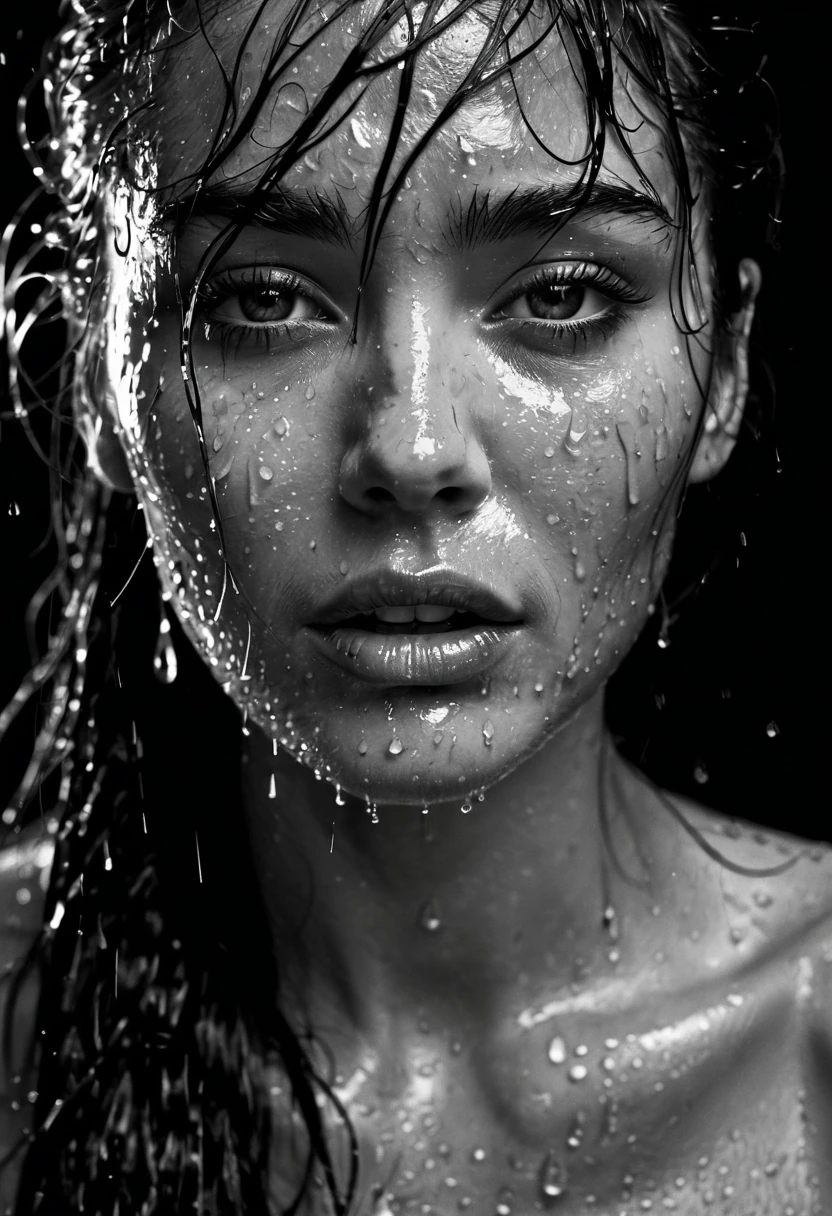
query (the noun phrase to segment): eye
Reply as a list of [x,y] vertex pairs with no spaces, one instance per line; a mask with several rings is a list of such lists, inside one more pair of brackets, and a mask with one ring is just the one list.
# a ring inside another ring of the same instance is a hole
[[228,272],[203,285],[201,293],[207,319],[213,323],[231,328],[256,328],[272,326],[276,327],[297,322],[330,322],[335,319],[331,310],[327,309],[312,285],[300,278],[287,272],[260,269],[256,271]]
[[558,282],[543,280],[533,284],[495,312],[494,316],[549,321],[566,321],[603,312],[609,302],[598,292],[581,282]]

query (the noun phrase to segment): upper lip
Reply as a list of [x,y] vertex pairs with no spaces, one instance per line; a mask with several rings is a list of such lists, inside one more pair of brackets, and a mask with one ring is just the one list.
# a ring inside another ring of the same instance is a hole
[[314,614],[311,623],[315,625],[335,624],[358,614],[371,612],[380,607],[433,604],[473,613],[487,620],[498,622],[518,622],[522,616],[522,610],[516,602],[503,596],[487,585],[457,571],[433,569],[422,574],[405,574],[386,570],[360,576],[348,582],[334,595],[322,603]]

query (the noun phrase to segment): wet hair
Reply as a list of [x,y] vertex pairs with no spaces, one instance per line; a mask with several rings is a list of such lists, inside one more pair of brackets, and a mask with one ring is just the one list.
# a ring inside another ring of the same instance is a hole
[[[300,1211],[312,1187],[324,1187],[337,1214],[353,1211],[359,1197],[355,1136],[333,1090],[334,1068],[310,1027],[294,1025],[281,998],[281,981],[239,810],[241,758],[239,713],[220,692],[161,601],[140,507],[104,486],[90,460],[106,345],[107,276],[102,243],[112,239],[105,202],[121,182],[147,194],[148,139],[154,137],[153,59],[193,39],[210,40],[209,27],[223,0],[64,0],[63,27],[48,47],[37,83],[41,108],[20,129],[39,185],[5,240],[5,319],[13,415],[49,468],[54,569],[31,603],[27,624],[38,658],[0,720],[0,741],[15,741],[14,720],[29,713],[38,730],[3,821],[12,835],[44,816],[56,844],[42,931],[9,982],[10,1009],[29,974],[39,975],[39,1004],[29,1057],[39,1070],[32,1133],[24,1141],[17,1212],[142,1213],[267,1213],[272,1139],[272,1089],[287,1091],[300,1147],[296,1194],[283,1211]],[[726,20],[705,15],[701,5],[634,0],[498,0],[447,5],[382,4],[356,35],[335,77],[284,146],[274,150],[258,186],[263,193],[322,140],[375,75],[400,66],[391,133],[367,210],[363,279],[400,184],[430,137],[466,100],[534,52],[518,35],[529,13],[561,34],[585,103],[586,144],[569,210],[578,211],[597,174],[611,132],[629,149],[629,133],[616,107],[616,70],[625,69],[632,101],[661,131],[676,183],[677,260],[673,300],[680,334],[696,342],[702,319],[685,311],[681,286],[692,275],[693,203],[707,189],[719,312],[724,320],[737,308],[736,260],[765,249],[779,205],[779,149],[752,16],[738,3]],[[287,0],[259,90],[241,110],[238,81],[247,43],[266,4],[251,2],[251,21],[225,77],[213,142],[192,180],[176,183],[182,197],[192,198],[248,134],[266,96],[309,39],[355,6],[355,0],[336,1],[309,36],[297,32],[316,7],[305,0]],[[409,106],[418,52],[475,6],[490,24],[482,50],[434,123],[393,178],[390,167]],[[245,222],[244,216],[225,227],[203,258],[193,290],[180,304],[183,380],[207,472],[198,384],[190,358],[190,334],[203,278]],[[54,367],[40,367],[30,349],[56,330]],[[393,46],[387,35],[403,22],[407,38]],[[7,1016],[4,1042],[9,1058],[13,1017]],[[656,193],[632,156],[644,190]],[[530,132],[545,147],[546,132]]]

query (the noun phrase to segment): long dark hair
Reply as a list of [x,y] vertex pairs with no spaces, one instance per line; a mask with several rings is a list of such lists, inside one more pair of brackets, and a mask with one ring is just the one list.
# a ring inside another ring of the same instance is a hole
[[[13,423],[24,431],[49,468],[52,570],[29,610],[31,641],[38,657],[0,721],[0,738],[20,749],[19,718],[37,727],[3,821],[12,834],[45,815],[56,841],[43,930],[10,981],[10,1008],[29,973],[38,973],[41,994],[29,1058],[39,1068],[33,1132],[24,1147],[17,1213],[267,1213],[273,1085],[283,1088],[304,1132],[306,1154],[287,1213],[299,1211],[317,1178],[337,1213],[347,1213],[358,1196],[355,1137],[332,1089],[333,1072],[310,1028],[292,1023],[281,999],[280,973],[254,878],[240,807],[240,717],[187,644],[160,595],[139,505],[102,485],[78,436],[90,435],[104,349],[107,296],[100,251],[107,234],[102,200],[115,181],[132,182],[140,168],[137,148],[154,121],[146,71],[152,53],[192,37],[206,39],[210,5],[190,0],[175,8],[163,0],[75,0],[62,6],[64,25],[48,47],[22,134],[39,183],[6,239],[6,325]],[[690,273],[691,214],[696,195],[708,186],[720,313],[727,317],[737,304],[733,280],[719,275],[738,255],[764,249],[777,218],[779,159],[776,131],[751,19],[709,20],[696,5],[663,5],[647,0],[548,0],[549,22],[564,37],[586,105],[587,143],[573,200],[576,210],[597,173],[610,130],[630,147],[612,95],[616,63],[625,63],[637,98],[659,121],[677,182],[678,284]],[[394,125],[369,205],[364,275],[368,274],[376,242],[411,158],[393,180],[389,170],[409,101],[416,55],[475,2],[464,0],[449,14],[434,0],[423,7],[400,1],[378,7],[291,142],[275,152],[261,183],[265,190],[322,137],[347,94],[399,60],[402,67]],[[288,2],[259,95],[238,113],[241,44],[210,150],[189,188],[193,193],[248,134],[261,104],[297,49],[292,42],[311,5]],[[467,99],[530,52],[516,38],[532,0],[501,0],[489,18],[492,34],[425,140]],[[182,303],[183,365],[189,369],[189,326],[201,279],[240,228],[227,228],[204,259],[192,297]],[[194,420],[200,424],[199,383],[190,375],[185,385]],[[386,35],[403,21],[408,39],[383,57]],[[686,316],[674,291],[679,330],[694,336],[698,319]],[[354,3],[347,0],[321,21],[332,22]],[[5,1025],[8,1058],[12,1020]]]

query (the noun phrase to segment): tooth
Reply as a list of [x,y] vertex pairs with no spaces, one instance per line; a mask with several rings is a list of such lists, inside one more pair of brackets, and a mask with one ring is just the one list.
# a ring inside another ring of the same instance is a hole
[[411,622],[415,619],[415,610],[413,606],[397,606],[395,607],[380,607],[375,609],[376,618],[384,623],[403,624]]
[[444,606],[428,604],[420,604],[415,607],[415,615],[417,620],[427,623],[438,623],[448,620],[455,610]]

